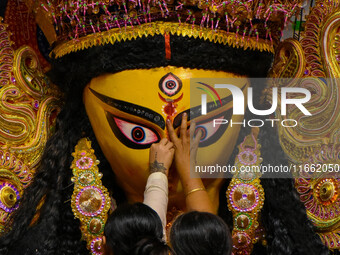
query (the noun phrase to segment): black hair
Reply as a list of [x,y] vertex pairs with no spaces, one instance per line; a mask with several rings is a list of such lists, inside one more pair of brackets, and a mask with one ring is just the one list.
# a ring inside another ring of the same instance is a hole
[[[78,52],[71,53],[61,58],[55,59],[52,63],[52,70],[50,74],[52,81],[68,94],[70,90],[81,83],[84,87],[93,78],[106,73],[115,73],[121,71],[135,69],[146,69],[171,65],[179,67],[192,68],[221,71],[226,71],[250,77],[265,77],[271,65],[273,55],[269,52],[262,52],[235,48],[198,39],[184,37],[172,36],[170,41],[171,49],[171,60],[165,59],[165,45],[163,36],[158,35],[153,37],[141,38],[128,42],[111,44],[103,46],[99,46]],[[81,85],[80,89],[84,89]]]
[[185,213],[176,218],[171,228],[170,235],[170,242],[174,252],[177,255],[227,255],[231,254],[232,244],[229,228],[226,224],[219,216],[206,212],[190,211],[192,212]]
[[119,206],[109,217],[106,223],[104,233],[107,241],[107,245],[114,255],[168,255],[170,249],[163,240],[163,229],[161,221],[157,213],[147,205],[140,203],[130,204],[126,204]]
[[[74,219],[70,204],[70,200],[73,190],[70,167],[72,160],[71,154],[77,142],[81,137],[86,136],[91,139],[93,147],[100,162],[99,168],[103,175],[102,182],[113,194],[117,200],[117,204],[125,200],[124,194],[114,182],[115,177],[96,140],[82,102],[82,93],[84,88],[93,78],[106,73],[113,73],[130,69],[145,69],[170,65],[174,66],[183,67],[226,71],[251,77],[265,77],[273,59],[272,53],[240,49],[192,38],[172,36],[170,42],[172,55],[170,61],[165,58],[164,36],[154,36],[111,45],[98,46],[69,54],[52,62],[52,69],[49,75],[54,83],[58,85],[65,94],[64,103],[57,119],[55,134],[47,142],[41,164],[32,183],[26,190],[20,203],[19,209],[15,212],[6,229],[12,229],[0,238],[0,254],[16,254],[12,250],[19,250],[21,254],[87,254],[85,241],[81,241],[81,234],[78,220]],[[306,251],[321,251],[321,241],[316,236],[310,223],[307,219],[305,209],[298,199],[291,180],[276,180],[262,180],[266,195],[266,201],[262,212],[263,224],[266,228],[268,241],[268,250],[270,254],[281,254],[285,248],[288,252],[283,254],[302,254]],[[260,132],[262,146],[266,152],[262,152],[262,157],[277,163],[284,158],[283,152],[271,154],[274,150],[282,151],[278,142],[273,146],[271,138],[276,137],[274,129]],[[40,201],[44,201],[38,221],[31,225],[37,207]],[[231,214],[222,209],[226,204],[225,198],[220,205],[227,222],[231,221]],[[250,130],[240,131],[243,136]],[[222,199],[225,195],[221,193]],[[303,251],[298,253],[292,251]],[[277,201],[280,196],[281,200]]]

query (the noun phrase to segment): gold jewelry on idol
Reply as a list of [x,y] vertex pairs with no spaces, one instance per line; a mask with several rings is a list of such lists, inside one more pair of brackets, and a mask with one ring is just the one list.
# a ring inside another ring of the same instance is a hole
[[[312,223],[316,232],[324,243],[331,251],[340,249],[340,212],[339,208],[340,198],[338,194],[340,190],[340,184],[339,173],[334,171],[333,166],[340,166],[340,157],[339,128],[340,124],[339,111],[339,94],[334,95],[334,91],[339,91],[340,64],[340,42],[339,38],[340,16],[340,5],[338,0],[323,1],[317,0],[306,18],[302,40],[290,38],[284,41],[276,50],[276,54],[270,76],[280,81],[282,77],[289,77],[284,84],[285,87],[303,87],[317,92],[312,94],[311,98],[305,106],[313,111],[311,116],[307,116],[293,108],[284,115],[277,111],[275,117],[280,121],[291,119],[300,120],[297,126],[288,128],[278,125],[278,132],[281,146],[291,166],[300,170],[294,173],[295,185],[301,201],[305,206],[308,218]],[[273,87],[281,87],[282,82],[277,82]],[[269,96],[267,101],[271,101]]]
[[107,189],[103,186],[101,181],[102,173],[100,173],[97,166],[99,162],[94,154],[94,151],[91,147],[91,142],[86,138],[81,138],[75,148],[75,152],[71,154],[74,158],[71,167],[73,170],[73,176],[71,180],[74,184],[74,189],[71,200],[71,204],[72,210],[76,218],[80,219],[81,225],[82,237],[87,243],[87,247],[93,255],[99,255],[103,253],[103,242],[102,238],[104,233],[104,228],[107,218],[107,214],[111,205],[111,201]]
[[[0,17],[0,99],[0,218],[0,235],[10,230],[8,222],[19,206],[20,201],[26,189],[33,181],[36,171],[40,164],[46,142],[53,132],[56,116],[59,111],[61,94],[58,90],[49,80],[44,74],[37,55],[34,50],[27,46],[21,47],[15,51],[15,44],[12,40],[8,25],[4,23],[2,17]],[[43,198],[36,209],[36,213],[31,223],[34,224],[39,217],[40,208],[43,204],[44,198]]]
[[233,215],[233,229],[232,233],[233,247],[233,254],[236,255],[250,254],[253,248],[253,244],[258,240],[257,233],[260,230],[258,221],[259,217],[259,213],[263,206],[264,202],[264,191],[260,182],[261,173],[254,171],[244,171],[245,167],[249,167],[249,169],[253,169],[252,166],[259,166],[262,161],[260,154],[260,145],[257,140],[259,128],[252,128],[251,134],[245,137],[244,141],[238,146],[239,152],[235,160],[235,165],[237,169],[230,183],[226,193],[229,209]]

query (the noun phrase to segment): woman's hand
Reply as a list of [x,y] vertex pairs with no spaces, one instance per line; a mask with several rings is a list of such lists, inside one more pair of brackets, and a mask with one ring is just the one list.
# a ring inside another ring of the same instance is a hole
[[181,178],[190,178],[190,162],[196,163],[196,158],[198,146],[202,134],[200,131],[194,138],[195,128],[196,126],[194,122],[191,123],[190,130],[187,130],[187,115],[185,112],[182,116],[182,120],[180,130],[180,136],[178,137],[170,121],[171,120],[167,120],[167,127],[171,141],[174,143],[176,149],[175,152],[175,162],[176,168]]
[[169,169],[172,163],[174,155],[175,147],[174,149],[174,144],[167,139],[168,138],[163,138],[159,143],[155,143],[151,145],[150,149],[149,158],[149,168],[150,174],[156,172],[161,172],[167,175],[168,176]]
[[[199,175],[195,176],[190,176],[190,160],[192,163],[196,162],[196,157],[198,145],[202,134],[200,133],[196,134],[194,138],[195,124],[192,122],[189,132],[187,129],[187,115],[184,113],[182,117],[182,121],[180,129],[180,137],[178,137],[174,130],[172,123],[168,119],[167,123],[167,127],[171,141],[174,143],[176,149],[174,159],[175,157],[175,162],[174,162],[182,184],[184,193],[186,197],[186,206],[188,211],[192,210],[203,211],[214,213],[215,212],[212,205],[211,201]],[[191,171],[193,175],[195,171]]]

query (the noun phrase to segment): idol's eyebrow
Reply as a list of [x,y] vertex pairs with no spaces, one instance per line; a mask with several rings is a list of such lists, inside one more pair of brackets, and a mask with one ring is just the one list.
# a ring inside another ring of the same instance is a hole
[[[175,118],[173,122],[174,129],[180,126],[181,125],[182,115],[187,112],[188,120],[194,119],[202,115],[201,112],[201,105],[194,107],[184,111],[178,114]],[[207,113],[210,112],[211,112],[221,107],[222,106],[227,104],[232,101],[233,98],[231,93],[230,95],[222,99],[221,98],[222,104],[223,105],[221,105],[218,100],[216,105],[215,102],[211,102],[207,103]],[[246,84],[240,89],[243,91],[247,84]]]
[[165,123],[164,119],[161,115],[154,111],[150,109],[134,104],[119,100],[111,98],[107,96],[101,94],[90,88],[90,91],[99,99],[106,104],[119,110],[132,115],[142,118],[155,124],[159,126],[160,128],[165,129]]

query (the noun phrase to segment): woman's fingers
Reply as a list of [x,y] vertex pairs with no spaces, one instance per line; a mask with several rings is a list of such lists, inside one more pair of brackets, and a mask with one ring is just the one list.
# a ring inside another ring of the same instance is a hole
[[170,150],[171,149],[175,149],[175,145],[171,142],[170,141],[166,144],[165,148],[166,146],[166,149]]
[[195,121],[191,121],[189,130],[187,132],[187,136],[190,137],[190,141],[193,141],[195,133],[196,126],[196,122]]
[[192,126],[194,127],[189,129],[191,130],[187,130],[187,113],[183,113],[182,118],[182,120],[180,128],[180,137],[178,137],[176,133],[170,120],[168,119],[166,122],[166,124],[168,132],[170,139],[175,145],[180,142],[181,139],[183,143],[184,142],[188,141],[191,135],[191,132],[189,135],[189,131],[190,133],[192,129],[194,134],[195,124]]
[[187,113],[184,112],[182,116],[182,119],[180,131],[180,137],[184,140],[186,140],[187,128]]
[[176,144],[179,139],[176,134],[172,124],[170,120],[168,119],[167,118],[166,124],[169,136],[171,141]]
[[203,133],[200,129],[195,136],[193,140],[191,140],[190,149],[190,155],[193,159],[194,157],[196,162],[196,156],[200,140],[203,134]]
[[161,145],[165,145],[163,146],[168,145],[166,144],[170,141],[166,138],[162,138],[159,143]]
[[198,130],[197,134],[195,135],[193,140],[190,140],[193,142],[193,146],[198,147],[198,145],[200,141],[203,134],[202,130]]

